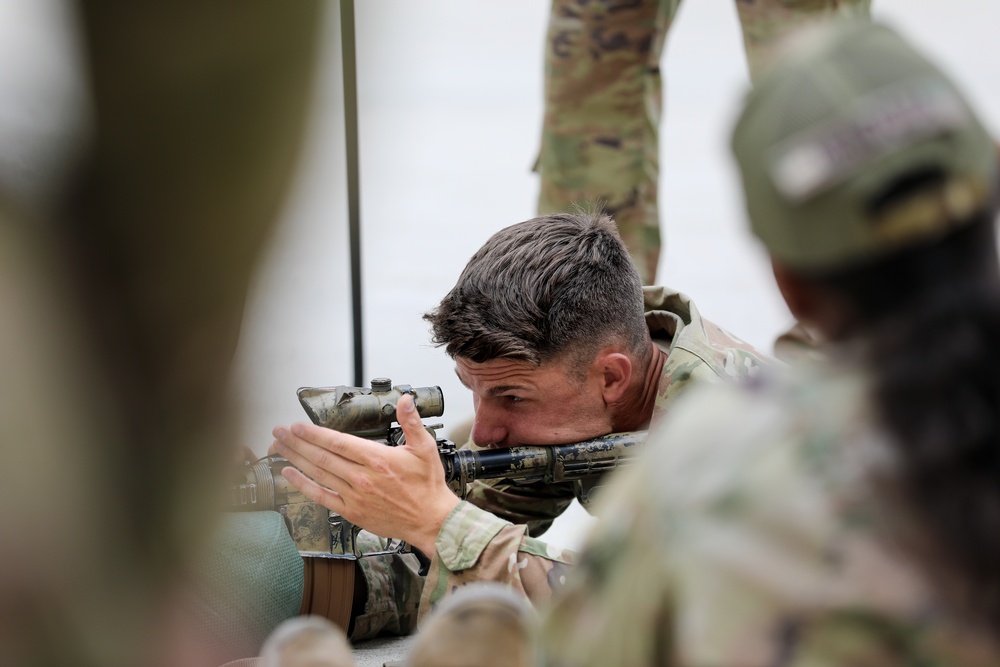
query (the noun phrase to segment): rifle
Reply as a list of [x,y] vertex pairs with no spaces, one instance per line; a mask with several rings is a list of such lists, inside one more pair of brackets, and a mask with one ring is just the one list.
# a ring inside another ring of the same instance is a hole
[[[631,462],[645,438],[646,432],[616,433],[573,444],[522,447],[482,450],[459,449],[449,440],[436,436],[441,424],[424,425],[435,439],[449,488],[463,499],[469,484],[475,480],[505,479],[517,484],[577,481],[591,482],[608,471]],[[357,540],[360,529],[337,514],[313,503],[285,480],[281,471],[292,464],[282,457],[268,456],[247,464],[231,485],[229,510],[275,510],[282,514],[297,548],[303,556],[350,559],[405,551],[405,544],[390,540],[382,550],[361,553]],[[420,418],[438,417],[444,414],[444,396],[440,387],[393,386],[389,378],[372,379],[370,388],[344,386],[328,387],[302,387],[297,390],[298,399],[313,423],[392,446],[403,444],[406,438],[396,420],[396,403],[402,395],[411,394]]]

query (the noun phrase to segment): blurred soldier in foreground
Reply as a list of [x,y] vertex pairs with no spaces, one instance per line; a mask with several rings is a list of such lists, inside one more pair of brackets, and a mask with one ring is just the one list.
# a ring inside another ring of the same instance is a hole
[[311,87],[320,3],[218,2],[191,4],[86,0],[76,3],[87,62],[94,123],[92,143],[63,202],[47,202],[36,217],[10,201],[0,204],[0,437],[5,463],[0,483],[3,529],[0,533],[0,665],[218,665],[211,641],[189,622],[184,580],[214,521],[230,452],[219,444],[229,442],[229,366],[240,329],[247,285],[296,163]]
[[[569,209],[576,203],[601,201],[618,224],[622,236],[638,268],[644,284],[654,284],[661,246],[658,204],[659,155],[659,127],[662,103],[661,53],[682,0],[641,0],[635,3],[618,0],[552,0],[545,50],[545,107],[540,153],[536,168],[542,180],[538,208],[540,214]],[[821,17],[868,14],[871,0],[736,0],[752,79],[758,76],[778,39],[798,26]]]
[[828,363],[766,378],[742,388],[723,387],[690,396],[651,438],[645,462],[613,481],[579,567],[547,621],[544,637],[551,665],[997,665],[1000,618],[1000,374],[995,347],[1000,337],[1000,287],[994,227],[998,187],[997,158],[992,140],[948,78],[887,28],[848,22],[804,34],[750,95],[734,132],[733,148],[742,173],[751,226],[772,255],[775,277],[792,312],[836,343]]

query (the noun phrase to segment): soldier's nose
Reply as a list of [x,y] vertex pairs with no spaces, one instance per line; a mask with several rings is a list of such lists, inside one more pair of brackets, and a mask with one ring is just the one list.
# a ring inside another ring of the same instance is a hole
[[481,417],[478,412],[472,432],[473,441],[479,446],[483,447],[492,444],[502,444],[505,440],[507,436],[506,429],[500,424]]

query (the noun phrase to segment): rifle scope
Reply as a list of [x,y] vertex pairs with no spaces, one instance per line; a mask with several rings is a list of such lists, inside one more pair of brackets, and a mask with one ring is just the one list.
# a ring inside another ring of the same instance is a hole
[[413,397],[418,414],[422,418],[442,416],[444,412],[444,397],[440,387],[412,387],[408,385],[392,386],[389,378],[376,378],[371,381],[371,388],[353,387],[342,385],[334,387],[303,387],[296,390],[299,400],[311,420],[318,425],[367,438],[383,437],[396,421],[396,405],[401,396],[408,393]]

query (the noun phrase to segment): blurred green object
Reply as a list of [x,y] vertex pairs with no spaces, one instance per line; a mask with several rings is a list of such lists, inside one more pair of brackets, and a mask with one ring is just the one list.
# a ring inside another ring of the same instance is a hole
[[0,537],[0,664],[99,666],[211,664],[213,648],[197,637],[180,607],[183,580],[218,519],[220,481],[234,454],[228,372],[241,326],[247,286],[295,172],[310,102],[322,4],[314,0],[285,4],[259,0],[186,3],[146,0],[133,3],[81,0],[75,6],[89,86],[92,135],[69,186],[37,209],[44,218],[34,219],[0,194],[0,440],[7,463],[0,487],[0,503],[13,511]]
[[219,638],[219,649],[228,660],[258,655],[265,639],[280,623],[298,614],[302,601],[304,582],[303,561],[293,543],[280,514],[276,512],[259,511],[224,514],[209,546],[205,551],[194,578],[197,593],[192,613],[197,624]]

